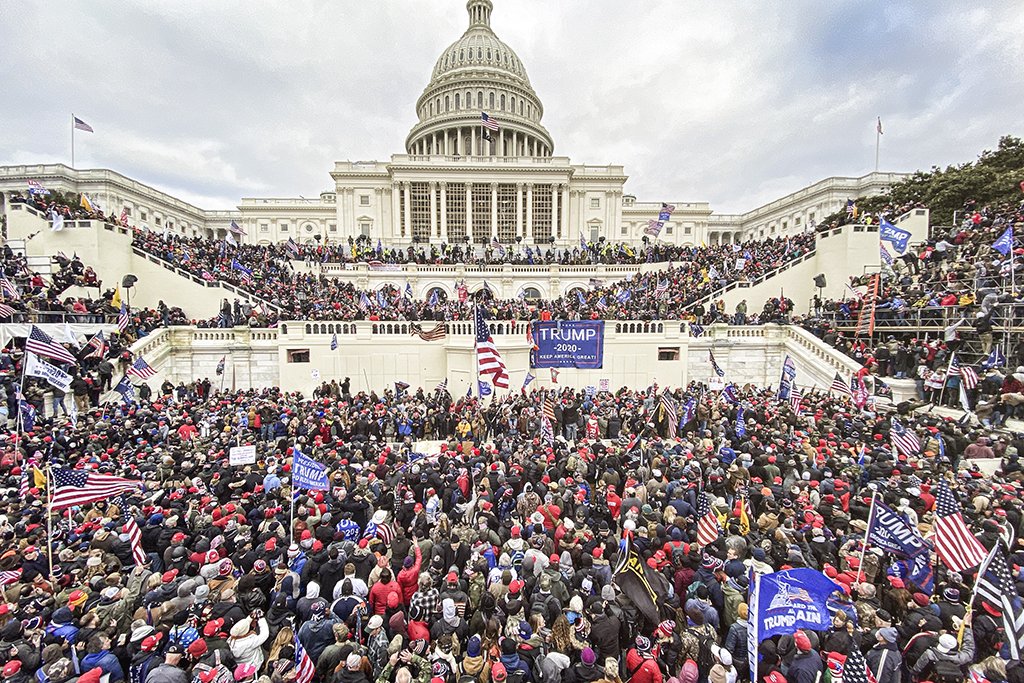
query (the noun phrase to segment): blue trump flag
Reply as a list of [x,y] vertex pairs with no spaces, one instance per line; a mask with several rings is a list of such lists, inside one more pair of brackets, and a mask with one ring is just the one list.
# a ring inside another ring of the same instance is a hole
[[303,454],[297,445],[293,448],[293,462],[292,466],[294,483],[296,487],[312,490],[326,490],[330,489],[326,467]]
[[1009,254],[1013,247],[1013,227],[1008,227],[1000,237],[992,244],[992,248],[1003,254],[1004,256]]
[[932,593],[934,586],[934,576],[931,566],[931,556],[929,548],[920,534],[908,521],[887,505],[875,500],[869,519],[867,541],[894,556],[894,561],[888,573],[908,579],[920,587],[928,594]]
[[485,382],[479,380],[477,381],[478,387],[478,392],[480,397],[491,395],[493,392],[491,386]]
[[124,402],[129,403],[134,403],[136,399],[135,389],[131,382],[126,374],[113,389],[122,395]]
[[831,617],[827,604],[832,593],[841,589],[840,585],[828,578],[820,571],[804,568],[796,568],[755,577],[748,600],[750,619],[748,630],[748,655],[752,681],[756,680],[758,643],[777,634],[791,634],[797,629],[803,628],[818,631],[827,631],[831,625]]
[[744,412],[742,407],[737,410],[737,414],[735,424],[735,432],[737,437],[742,438],[746,437],[746,430],[744,420]]
[[909,245],[910,232],[902,228],[895,226],[883,218],[880,221],[879,234],[880,240],[890,242],[898,254],[902,255],[906,252]]

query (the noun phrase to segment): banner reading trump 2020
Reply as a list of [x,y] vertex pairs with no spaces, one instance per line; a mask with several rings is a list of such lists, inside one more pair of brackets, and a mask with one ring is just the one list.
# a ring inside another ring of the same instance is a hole
[[604,321],[540,321],[532,323],[532,335],[536,347],[531,353],[531,368],[547,368],[572,367],[586,369],[603,368]]

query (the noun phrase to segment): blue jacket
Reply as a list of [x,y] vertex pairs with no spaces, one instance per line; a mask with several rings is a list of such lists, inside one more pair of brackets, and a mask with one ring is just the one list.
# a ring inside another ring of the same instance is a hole
[[82,672],[87,671],[96,667],[100,667],[104,674],[110,675],[110,683],[114,683],[124,680],[124,672],[117,657],[108,650],[105,650],[97,653],[85,655],[82,660]]

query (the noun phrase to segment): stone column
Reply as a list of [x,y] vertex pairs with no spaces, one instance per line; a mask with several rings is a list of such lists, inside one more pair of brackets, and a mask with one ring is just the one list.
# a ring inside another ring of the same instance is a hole
[[403,189],[404,214],[403,231],[404,232],[403,237],[411,237],[411,213],[410,190],[410,183],[406,181],[402,183]]
[[491,183],[491,211],[490,228],[491,236],[497,236],[498,228],[497,190],[498,188],[498,183]]
[[556,222],[559,197],[559,187],[557,183],[552,183],[551,224],[551,232],[553,237],[557,238]]
[[428,185],[430,196],[429,204],[430,210],[430,230],[429,237],[434,238],[437,234],[438,230],[437,221],[437,213],[436,182],[432,181]]
[[440,210],[441,214],[440,218],[441,238],[443,242],[448,242],[446,199],[447,189],[447,183],[444,181],[440,181],[439,185],[440,189]]
[[518,156],[518,138],[517,131],[513,130],[512,133],[512,156]]
[[515,235],[525,237],[525,232],[523,228],[523,221],[522,200],[524,187],[523,183],[516,183],[516,197],[515,220]]
[[479,135],[473,134],[470,141],[471,143],[470,147],[471,151],[471,156],[478,156],[478,141]]
[[533,224],[532,219],[533,215],[532,211],[533,187],[533,183],[526,183],[526,190],[527,203],[526,208],[526,228],[527,238],[532,239],[533,237]]
[[569,210],[569,195],[568,184],[563,184],[560,186],[561,192],[561,201],[562,211],[560,224],[561,228],[561,235],[563,239],[569,239],[573,236],[570,235],[568,218]]
[[400,208],[400,187],[398,182],[392,182],[391,191],[391,214],[389,224],[389,229],[388,233],[381,232],[381,237],[395,237],[399,232]]

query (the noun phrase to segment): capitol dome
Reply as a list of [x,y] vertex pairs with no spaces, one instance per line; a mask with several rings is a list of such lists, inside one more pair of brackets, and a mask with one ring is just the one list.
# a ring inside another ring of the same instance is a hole
[[[441,154],[451,156],[546,157],[553,153],[553,140],[541,123],[543,107],[531,85],[524,66],[516,53],[496,36],[490,25],[492,0],[468,0],[469,26],[465,33],[441,53],[434,67],[430,81],[417,102],[418,122],[409,133],[406,142],[407,153],[417,155]],[[487,130],[481,124],[481,114],[485,114],[499,125],[497,130]],[[484,132],[492,139],[484,139]]]

